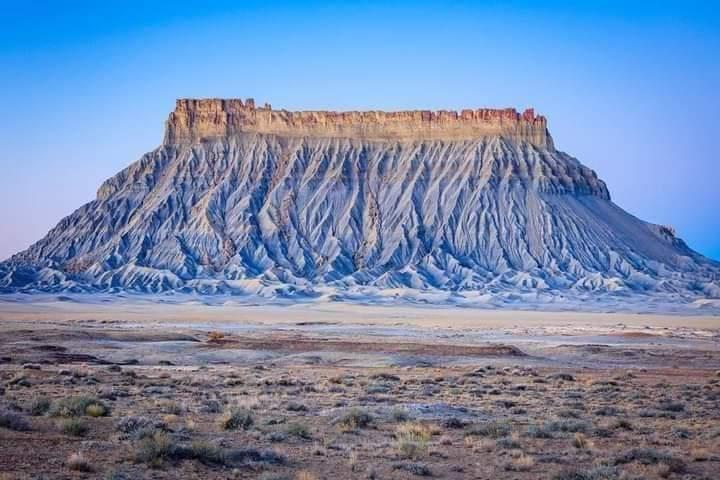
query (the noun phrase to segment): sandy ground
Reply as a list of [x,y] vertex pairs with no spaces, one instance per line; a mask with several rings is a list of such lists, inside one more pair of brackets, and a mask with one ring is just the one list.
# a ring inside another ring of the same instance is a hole
[[[0,479],[49,478],[241,478],[309,480],[339,478],[490,478],[584,480],[660,478],[715,479],[720,465],[720,317],[704,316],[493,311],[446,307],[398,307],[345,304],[258,305],[181,303],[90,297],[92,301],[45,298],[24,299],[0,297],[0,473]],[[227,424],[234,415],[251,421]]]
[[59,301],[52,297],[20,302],[16,297],[4,298],[0,294],[0,320],[99,320],[103,321],[118,320],[134,322],[205,323],[259,323],[264,324],[310,322],[326,322],[348,324],[394,325],[399,324],[423,327],[474,328],[546,327],[609,329],[623,325],[629,328],[674,328],[680,326],[701,329],[720,329],[720,315],[669,315],[649,314],[488,310],[442,306],[383,306],[346,303],[307,303],[283,305],[259,305],[232,303],[205,304],[197,302],[160,302],[139,297],[128,299],[107,297],[99,301],[87,302],[66,297],[67,301]]

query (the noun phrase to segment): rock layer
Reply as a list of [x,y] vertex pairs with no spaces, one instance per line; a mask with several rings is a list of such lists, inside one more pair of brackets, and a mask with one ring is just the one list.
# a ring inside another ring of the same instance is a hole
[[546,117],[536,115],[533,109],[527,109],[521,115],[514,108],[500,109],[467,109],[460,111],[434,111],[424,110],[389,112],[378,111],[350,112],[309,111],[293,112],[282,110],[274,110],[267,104],[261,108],[256,108],[254,100],[224,99],[181,99],[176,102],[176,110],[170,114],[167,124],[165,144],[194,143],[204,139],[224,138],[238,134],[250,132],[276,134],[286,136],[305,136],[397,140],[417,139],[422,140],[440,139],[449,140],[475,139],[488,136],[502,136],[518,142],[526,141],[543,148],[553,149],[552,140],[547,130]]
[[[416,123],[426,121],[417,112],[383,113],[295,113],[255,108],[247,102],[182,100],[170,116],[164,144],[101,185],[96,199],[62,220],[46,237],[0,266],[0,286],[4,291],[77,290],[195,291],[205,293],[250,293],[266,295],[352,295],[356,292],[447,291],[478,297],[522,298],[529,293],[556,300],[598,291],[620,296],[664,294],[681,302],[720,296],[719,265],[690,250],[669,228],[642,222],[614,204],[605,185],[592,170],[553,146],[549,136],[534,138],[546,129],[544,118],[529,112],[519,116],[508,110],[450,116],[431,114],[427,128],[447,136],[463,131],[463,137],[439,138],[414,130]],[[528,136],[516,134],[525,127],[535,132]]]

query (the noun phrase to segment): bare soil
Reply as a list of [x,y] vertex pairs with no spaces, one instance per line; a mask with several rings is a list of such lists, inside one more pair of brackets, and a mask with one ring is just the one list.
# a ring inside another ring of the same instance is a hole
[[637,316],[595,324],[585,321],[471,326],[408,321],[403,312],[400,321],[374,322],[376,311],[337,322],[309,313],[290,322],[274,318],[262,323],[238,319],[153,319],[124,318],[114,309],[110,320],[98,305],[94,314],[85,310],[53,320],[47,310],[0,313],[0,478],[215,479],[405,479],[422,477],[457,479],[717,479],[720,471],[720,335],[708,318],[695,326],[678,320],[676,327]]

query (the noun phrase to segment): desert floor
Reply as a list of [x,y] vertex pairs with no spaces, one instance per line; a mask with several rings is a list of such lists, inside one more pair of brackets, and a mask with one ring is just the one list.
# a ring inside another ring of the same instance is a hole
[[597,313],[497,311],[429,306],[396,307],[349,304],[250,305],[107,298],[90,301],[50,297],[27,299],[0,298],[0,478],[93,478],[126,479],[151,478],[366,479],[437,478],[602,480],[659,478],[720,479],[720,317]]

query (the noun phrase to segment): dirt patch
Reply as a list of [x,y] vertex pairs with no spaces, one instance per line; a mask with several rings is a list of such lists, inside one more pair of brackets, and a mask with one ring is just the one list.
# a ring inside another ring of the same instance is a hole
[[464,345],[436,343],[432,344],[406,342],[402,343],[379,341],[370,342],[361,340],[353,341],[330,339],[317,339],[297,336],[287,337],[272,335],[265,339],[253,338],[238,338],[228,337],[198,345],[198,348],[214,348],[278,351],[288,353],[299,353],[324,351],[360,353],[405,354],[413,355],[481,357],[500,356],[522,357],[526,355],[518,348],[511,345],[492,344],[484,345]]

